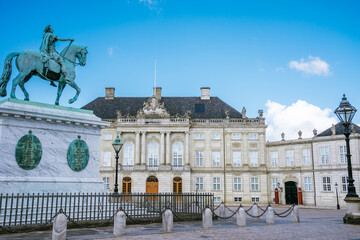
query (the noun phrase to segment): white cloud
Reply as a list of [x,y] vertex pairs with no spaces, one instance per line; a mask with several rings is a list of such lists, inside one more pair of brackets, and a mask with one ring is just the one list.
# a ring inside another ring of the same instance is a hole
[[276,67],[275,70],[277,71],[284,72],[284,68],[282,67]]
[[157,6],[159,2],[156,0],[139,0],[140,3],[144,3],[144,5],[148,7],[151,10],[157,10]]
[[108,48],[108,52],[109,56],[113,56],[114,52],[114,46],[113,48],[112,46]]
[[290,68],[294,68],[298,71],[304,72],[311,75],[325,76],[329,76],[331,74],[330,71],[330,67],[328,63],[322,60],[318,57],[315,57],[309,56],[309,60],[307,63],[303,58],[299,61],[290,61],[289,66]]
[[271,141],[277,140],[281,140],[281,133],[284,132],[286,140],[294,139],[298,139],[298,131],[301,130],[303,138],[313,137],[313,128],[317,129],[319,133],[337,123],[335,116],[332,116],[332,110],[328,108],[322,109],[314,105],[308,103],[302,100],[299,100],[295,103],[289,106],[282,105],[279,103],[268,100],[266,104],[267,110],[265,114],[266,122],[268,126],[267,131],[267,139]]

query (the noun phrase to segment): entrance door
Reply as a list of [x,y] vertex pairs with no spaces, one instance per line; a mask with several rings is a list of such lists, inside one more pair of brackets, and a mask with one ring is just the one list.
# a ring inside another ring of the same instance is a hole
[[286,204],[298,204],[298,200],[297,189],[296,183],[292,181],[290,181],[285,183],[285,196]]
[[146,193],[149,194],[158,194],[158,180],[155,176],[151,176],[147,178],[146,185]]
[[[131,185],[132,181],[130,177],[124,177],[122,181],[122,192],[125,194],[131,194]],[[125,201],[130,201],[131,199],[131,197],[129,196],[125,196]]]
[[[173,180],[173,193],[178,194],[182,194],[182,178],[180,177],[175,177]],[[181,196],[177,196],[177,200],[180,200],[181,198]]]

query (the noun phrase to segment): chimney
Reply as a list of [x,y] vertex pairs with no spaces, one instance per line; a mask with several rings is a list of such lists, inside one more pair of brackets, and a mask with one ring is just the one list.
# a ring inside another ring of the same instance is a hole
[[210,100],[210,87],[202,87],[201,90],[201,100]]
[[162,88],[160,87],[154,87],[153,89],[154,91],[153,96],[158,99],[161,99],[161,92]]
[[105,96],[105,100],[113,100],[114,98],[114,94],[115,88],[111,87],[106,87],[105,89],[106,91]]

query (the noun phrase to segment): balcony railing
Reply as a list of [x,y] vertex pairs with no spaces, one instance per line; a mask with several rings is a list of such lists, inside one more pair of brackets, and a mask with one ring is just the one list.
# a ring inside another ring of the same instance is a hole
[[183,165],[172,165],[172,170],[177,171],[182,171],[183,169]]
[[158,170],[158,165],[149,165],[148,164],[147,169],[151,171],[155,171]]
[[134,165],[123,165],[123,171],[132,171],[134,169]]

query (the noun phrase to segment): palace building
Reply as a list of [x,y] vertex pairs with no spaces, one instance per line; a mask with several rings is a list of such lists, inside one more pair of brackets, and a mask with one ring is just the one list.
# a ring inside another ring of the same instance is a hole
[[[300,134],[298,139],[266,142],[266,125],[262,110],[258,110],[258,116],[251,118],[247,117],[245,108],[240,112],[227,104],[219,98],[210,96],[210,88],[201,88],[201,95],[197,97],[162,97],[161,88],[157,86],[152,97],[114,97],[115,88],[106,88],[105,97],[100,97],[85,105],[83,109],[93,110],[94,114],[103,120],[111,122],[110,126],[102,129],[101,146],[100,175],[108,191],[113,191],[115,175],[115,153],[111,144],[118,134],[124,144],[120,154],[119,167],[119,181],[120,191],[124,193],[146,192],[148,193],[181,192],[214,192],[214,202],[240,203],[250,203],[254,202],[271,203],[275,201],[274,189],[279,188],[280,204],[288,204],[301,202],[306,205],[336,206],[335,183],[338,183],[341,205],[345,205],[342,199],[345,195],[347,170],[344,155],[344,137],[341,133],[341,125],[337,125],[312,138],[302,139]],[[360,170],[359,159],[360,128],[356,126],[353,130],[351,143],[355,186],[359,189]],[[298,193],[299,188],[303,193]]]

